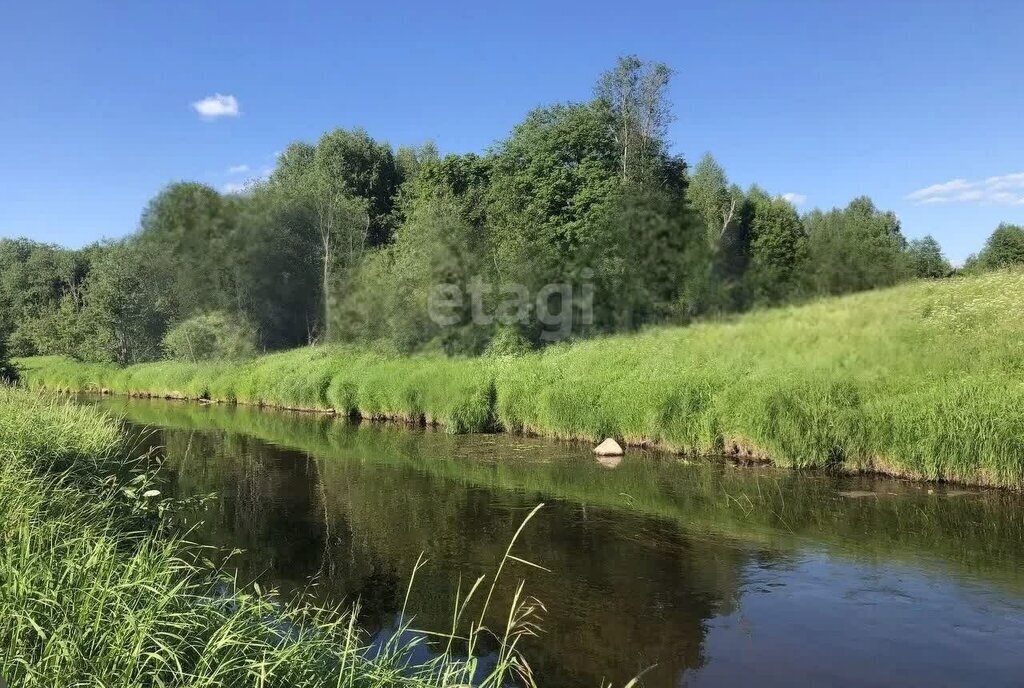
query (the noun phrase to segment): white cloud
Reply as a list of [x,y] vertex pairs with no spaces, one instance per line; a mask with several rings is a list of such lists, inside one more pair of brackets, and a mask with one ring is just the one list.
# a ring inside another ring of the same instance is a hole
[[191,103],[193,108],[203,119],[211,120],[222,117],[237,117],[241,114],[237,99],[232,95],[223,95],[219,93]]
[[781,195],[781,198],[796,206],[801,206],[808,200],[806,195],[793,192],[789,192]]
[[1024,205],[1024,172],[989,177],[983,180],[971,181],[963,178],[959,178],[925,187],[908,194],[906,198],[918,204],[955,203],[981,203],[1005,205]]
[[242,174],[250,171],[250,167],[245,164],[230,166],[227,171],[228,174]]
[[244,192],[247,188],[249,184],[246,182],[240,183],[230,182],[220,187],[223,194],[232,194]]
[[995,189],[1024,189],[1024,172],[986,178],[985,183]]

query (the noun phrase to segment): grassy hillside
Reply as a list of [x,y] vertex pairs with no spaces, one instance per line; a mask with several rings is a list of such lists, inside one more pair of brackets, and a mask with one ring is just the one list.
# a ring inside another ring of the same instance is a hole
[[269,355],[242,365],[162,362],[125,368],[50,358],[21,359],[24,380],[33,388],[141,393],[342,412],[373,418],[389,417],[438,423],[458,432],[499,427],[567,438],[596,440],[606,435],[692,454],[728,454],[763,459],[791,467],[831,466],[852,471],[871,470],[910,477],[1018,487],[1024,482],[1024,272],[1015,271],[937,282],[919,282],[890,289],[751,314],[729,321],[650,331],[554,347],[522,357],[447,359],[429,356],[394,357],[352,348],[316,347]]

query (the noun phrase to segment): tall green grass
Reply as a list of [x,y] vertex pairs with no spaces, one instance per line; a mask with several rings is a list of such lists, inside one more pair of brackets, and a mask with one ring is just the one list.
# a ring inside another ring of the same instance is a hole
[[[511,554],[518,532],[491,580],[478,579],[455,600],[451,626],[438,635],[440,644],[422,660],[425,633],[413,631],[404,610],[396,634],[373,646],[356,625],[357,609],[320,608],[306,601],[284,601],[258,588],[242,590],[201,563],[203,552],[178,537],[160,496],[145,461],[125,461],[120,425],[95,409],[76,406],[65,400],[0,387],[0,610],[0,674],[12,687],[101,686],[108,688],[147,686],[443,686],[533,684],[531,671],[517,650],[521,639],[536,632],[537,603],[519,591],[503,627],[488,629],[483,621],[490,595],[486,592],[516,558]],[[485,668],[473,652],[485,639],[494,649]]]
[[[332,503],[348,509],[344,518],[349,522],[364,498],[362,527],[393,531],[390,538],[368,538],[374,547],[400,549],[393,534],[398,529],[428,540],[435,521],[411,518],[408,528],[395,526],[405,515],[382,516],[377,503],[347,486],[373,483],[382,494],[400,491],[410,471],[431,476],[436,480],[532,494],[670,520],[683,531],[702,537],[709,533],[780,550],[793,550],[811,543],[837,557],[908,562],[917,568],[985,579],[1024,592],[1024,521],[1020,517],[1023,496],[1004,490],[987,490],[943,498],[945,491],[911,483],[861,481],[841,483],[844,488],[859,487],[880,492],[877,500],[837,495],[837,482],[826,476],[798,474],[760,467],[742,470],[702,461],[667,461],[658,453],[634,452],[610,471],[586,452],[555,442],[470,435],[454,436],[435,431],[410,432],[380,424],[350,424],[326,416],[265,411],[240,406],[179,404],[106,398],[100,404],[141,427],[160,427],[169,465],[189,493],[206,493],[231,483],[232,454],[217,449],[242,437],[256,437],[273,446],[298,450],[321,460],[317,476]],[[186,458],[198,451],[205,459],[198,463]],[[559,597],[547,591],[543,599]]]
[[393,357],[354,348],[316,347],[265,356],[243,365],[158,363],[122,368],[50,358],[19,360],[27,385],[54,390],[108,390],[340,412],[372,418],[393,418],[437,423],[457,432],[484,430],[493,427],[591,441],[612,435],[632,444],[654,445],[686,454],[729,454],[798,468],[828,466],[847,471],[874,471],[915,478],[1015,487],[1024,485],[1024,272],[1006,271],[974,277],[912,284],[680,328],[656,328],[637,334],[559,345],[525,356],[451,360],[434,356]]

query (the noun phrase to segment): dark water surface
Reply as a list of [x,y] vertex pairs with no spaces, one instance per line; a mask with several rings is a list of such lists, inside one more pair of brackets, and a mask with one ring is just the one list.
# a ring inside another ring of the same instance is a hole
[[353,425],[331,418],[243,408],[122,399],[92,400],[138,424],[158,429],[150,440],[164,447],[167,471],[180,495],[217,492],[195,536],[202,541],[245,551],[232,559],[242,580],[257,579],[287,593],[309,587],[326,601],[361,600],[364,625],[372,631],[393,627],[416,559],[422,551],[430,562],[418,573],[410,604],[417,627],[443,630],[450,621],[455,585],[493,571],[521,520],[540,502],[547,504],[525,530],[515,553],[550,569],[550,573],[513,563],[492,607],[504,614],[518,579],[546,606],[542,635],[526,647],[531,664],[542,686],[620,685],[648,667],[642,686],[816,685],[865,686],[1024,685],[1024,499],[1020,494],[681,461],[673,457],[631,451],[621,462],[598,463],[586,447],[514,436],[458,436],[394,426]]

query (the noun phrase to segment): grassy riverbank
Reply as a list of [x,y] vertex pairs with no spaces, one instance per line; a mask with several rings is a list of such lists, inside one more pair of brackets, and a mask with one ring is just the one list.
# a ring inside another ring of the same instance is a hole
[[[160,427],[168,465],[191,494],[220,490],[227,471],[211,469],[223,451],[219,444],[244,447],[242,438],[256,437],[271,446],[297,450],[316,458],[318,478],[333,503],[363,514],[363,528],[406,518],[404,512],[389,516],[369,506],[358,506],[368,498],[347,488],[360,482],[377,486],[372,493],[391,494],[409,488],[387,482],[412,471],[435,479],[507,492],[515,491],[672,521],[684,533],[701,538],[711,534],[780,551],[794,551],[809,546],[848,560],[900,562],[921,569],[985,580],[1018,594],[1024,591],[1024,522],[1020,517],[1023,495],[1005,490],[966,491],[907,482],[879,481],[868,478],[837,481],[829,477],[761,468],[740,469],[699,461],[667,461],[657,453],[633,452],[611,470],[593,459],[586,449],[529,438],[452,435],[437,431],[413,432],[386,424],[351,424],[326,416],[223,405],[203,405],[109,397],[97,403],[141,427]],[[400,530],[429,539],[434,521],[419,519]],[[391,543],[370,537],[371,546],[385,548]],[[255,500],[272,504],[274,497],[259,495]]]
[[850,471],[876,471],[901,476],[1013,487],[1024,485],[1024,273],[1015,271],[936,282],[920,282],[889,289],[750,314],[729,321],[650,331],[559,346],[526,356],[449,360],[431,356],[395,357],[350,348],[318,347],[267,355],[242,365],[162,362],[122,368],[53,358],[21,359],[24,380],[32,388],[159,395],[332,411],[376,418],[422,419],[461,432],[499,427],[565,438],[596,440],[606,436],[692,454],[731,454],[798,468],[828,466]]
[[[459,659],[455,648],[421,664],[410,660],[415,644],[410,635],[371,650],[355,624],[354,613],[337,609],[320,609],[303,602],[285,603],[258,589],[238,590],[209,569],[193,563],[200,552],[179,538],[153,481],[157,479],[144,460],[126,461],[120,424],[96,410],[0,386],[0,670],[10,686],[103,685],[111,688],[140,686],[465,686],[478,666]],[[513,650],[526,618],[517,610],[509,629],[500,629],[492,656],[496,668],[476,670],[475,679],[490,671],[481,685],[500,686],[521,666]]]

